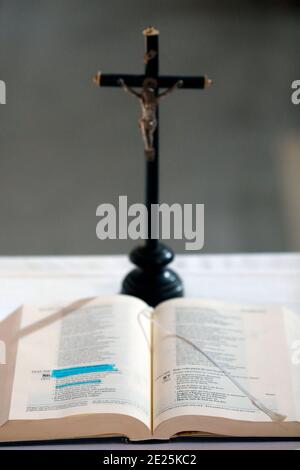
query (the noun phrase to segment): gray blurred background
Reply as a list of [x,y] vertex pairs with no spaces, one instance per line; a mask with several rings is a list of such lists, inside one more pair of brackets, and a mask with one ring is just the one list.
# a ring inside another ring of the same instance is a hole
[[[128,241],[99,241],[96,237],[96,206],[106,202],[117,204],[119,195],[128,195],[129,203],[142,202],[144,190],[144,162],[142,145],[137,123],[139,112],[138,103],[118,89],[97,89],[90,81],[95,71],[139,73],[143,71],[144,40],[141,31],[151,23],[160,30],[161,73],[170,74],[207,74],[214,79],[214,87],[206,91],[180,90],[165,100],[161,107],[161,201],[205,204],[205,252],[291,251],[300,249],[300,106],[291,104],[291,82],[300,78],[300,10],[296,2],[273,1],[133,0],[0,0],[0,78],[7,84],[7,104],[0,107],[0,255],[57,254],[96,254],[125,253],[136,243]],[[179,252],[185,251],[183,241],[169,243]]]

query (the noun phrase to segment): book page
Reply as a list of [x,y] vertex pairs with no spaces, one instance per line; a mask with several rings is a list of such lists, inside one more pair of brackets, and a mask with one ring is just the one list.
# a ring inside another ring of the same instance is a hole
[[76,302],[72,306],[61,310],[24,308],[23,313],[17,355],[9,420],[36,420],[96,413],[119,413],[136,418],[151,428],[151,359],[149,347],[150,335],[150,327],[147,321],[141,330],[138,320],[138,314],[147,306],[143,301],[126,296],[116,296]]
[[290,364],[292,376],[293,387],[294,393],[294,405],[296,409],[297,419],[300,423],[300,356],[300,317],[290,310],[285,308],[284,311],[284,315],[285,329],[287,340],[289,355],[291,359]]
[[206,301],[180,299],[164,303],[155,310],[153,340],[154,353],[153,366],[154,396],[154,429],[165,420],[183,415],[218,417],[230,419],[256,422],[270,422],[274,420],[297,421],[297,412],[294,405],[294,393],[290,359],[285,334],[284,316],[279,308],[249,307]]

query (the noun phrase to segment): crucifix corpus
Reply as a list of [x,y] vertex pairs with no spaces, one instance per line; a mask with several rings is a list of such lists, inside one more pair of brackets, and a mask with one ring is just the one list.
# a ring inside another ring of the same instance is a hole
[[135,296],[144,300],[148,305],[155,306],[162,301],[176,297],[182,297],[184,292],[182,281],[176,273],[166,266],[175,258],[172,250],[160,242],[157,237],[152,236],[156,229],[152,227],[151,206],[159,204],[159,108],[160,100],[169,95],[177,89],[203,89],[211,85],[211,81],[205,76],[194,77],[190,76],[159,76],[159,32],[152,26],[143,31],[146,41],[146,51],[144,56],[145,70],[144,75],[114,74],[104,74],[99,71],[93,79],[95,85],[103,87],[119,87],[139,100],[141,108],[141,116],[139,120],[139,125],[144,145],[144,151],[146,159],[146,204],[148,215],[148,236],[144,244],[134,249],[130,255],[130,260],[138,267],[127,275],[122,284],[122,293]]

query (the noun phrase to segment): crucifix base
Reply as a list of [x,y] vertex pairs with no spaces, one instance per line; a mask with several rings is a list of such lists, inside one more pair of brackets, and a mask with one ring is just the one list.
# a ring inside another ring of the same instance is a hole
[[130,255],[130,259],[137,267],[128,274],[124,280],[122,286],[122,294],[132,295],[143,300],[149,305],[153,307],[166,300],[177,297],[181,297],[184,295],[183,284],[179,276],[172,270],[166,267],[173,259],[174,255],[171,249],[164,245],[158,242],[155,247],[141,246],[134,249]]

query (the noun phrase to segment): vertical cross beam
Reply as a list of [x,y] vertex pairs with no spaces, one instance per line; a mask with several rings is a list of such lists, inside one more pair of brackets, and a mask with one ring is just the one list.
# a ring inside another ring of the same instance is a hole
[[[156,108],[156,114],[157,126],[154,135],[153,145],[155,154],[153,159],[147,159],[146,168],[146,205],[148,213],[148,239],[146,240],[146,244],[149,248],[154,249],[158,246],[158,239],[152,239],[152,231],[151,208],[152,204],[159,204],[159,105]],[[145,37],[146,44],[145,59],[145,78],[150,78],[155,79],[158,84],[159,70],[159,32],[153,28],[147,28],[143,33]],[[159,92],[159,87],[157,85],[156,92],[157,96]]]

